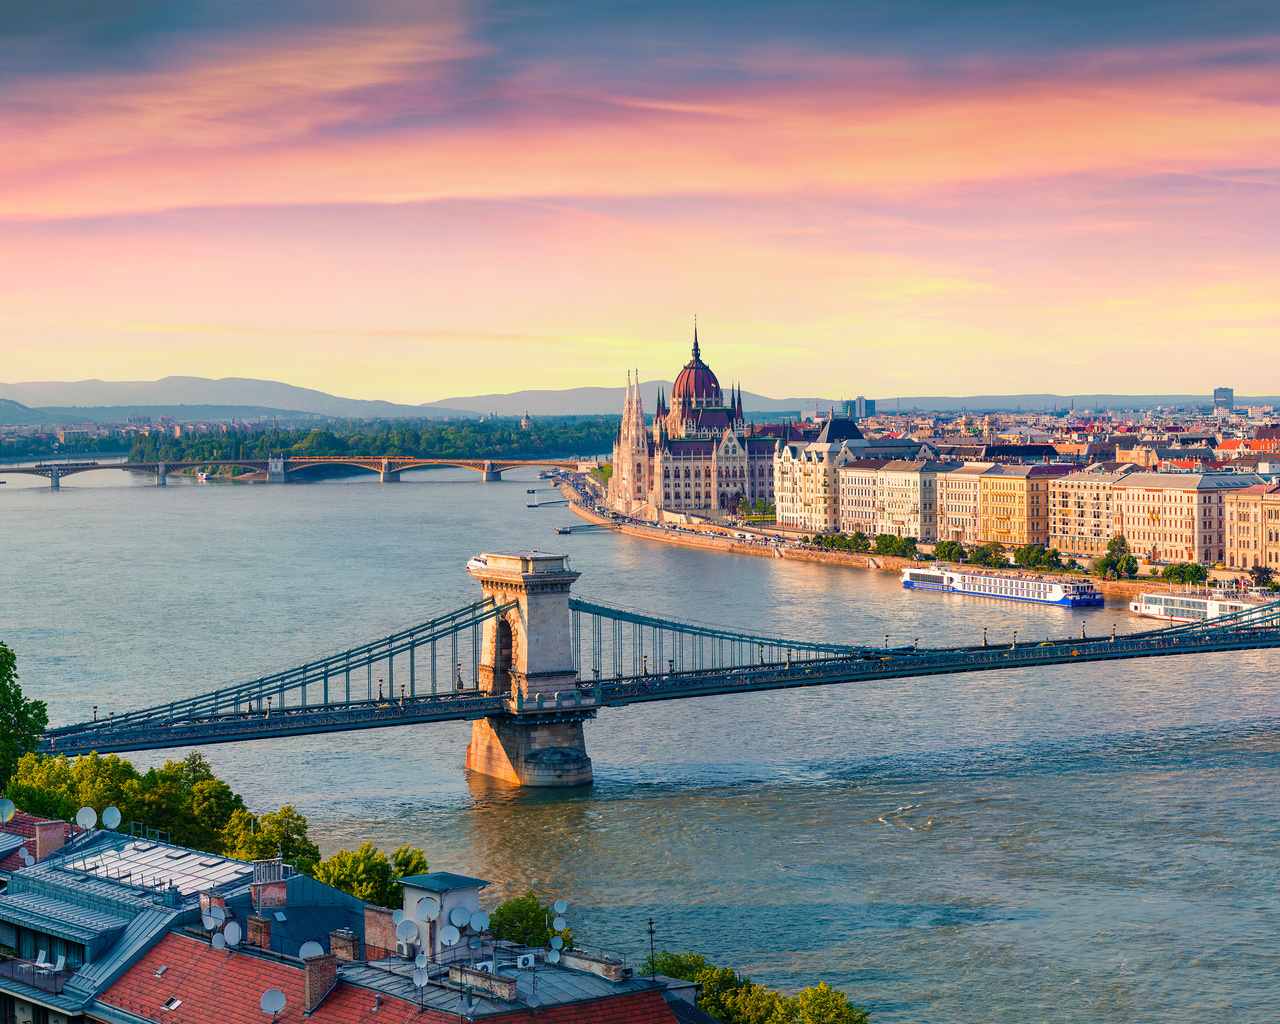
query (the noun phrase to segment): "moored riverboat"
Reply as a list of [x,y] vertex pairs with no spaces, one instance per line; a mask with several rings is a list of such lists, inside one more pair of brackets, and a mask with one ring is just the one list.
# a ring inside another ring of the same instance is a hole
[[1186,623],[1197,622],[1258,608],[1265,600],[1245,595],[1238,595],[1230,597],[1171,592],[1161,593],[1144,593],[1129,604],[1129,610],[1135,614],[1172,623]]
[[906,589],[929,590],[975,596],[1053,605],[1070,608],[1100,606],[1104,603],[1103,595],[1087,580],[1062,580],[1036,576],[1019,576],[961,570],[951,570],[930,567],[905,569],[900,580]]

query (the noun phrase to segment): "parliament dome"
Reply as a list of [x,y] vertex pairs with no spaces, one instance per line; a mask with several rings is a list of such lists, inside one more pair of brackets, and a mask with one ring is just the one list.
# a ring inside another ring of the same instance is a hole
[[701,359],[699,346],[695,329],[692,358],[684,367],[676,379],[671,392],[671,407],[678,410],[687,398],[692,406],[720,406],[722,402],[721,389],[715,374]]

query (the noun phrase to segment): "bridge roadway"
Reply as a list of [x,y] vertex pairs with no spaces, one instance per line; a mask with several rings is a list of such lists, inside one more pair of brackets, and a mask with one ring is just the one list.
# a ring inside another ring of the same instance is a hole
[[[1280,606],[1278,602],[1245,621],[1238,616],[1218,627],[1202,623],[1098,639],[1065,639],[1000,647],[980,645],[938,649],[851,648],[833,655],[811,649],[807,660],[788,660],[659,674],[642,674],[593,683],[578,681],[576,687],[535,703],[468,689],[440,694],[307,703],[285,708],[258,705],[178,719],[164,718],[166,705],[124,716],[119,724],[101,720],[50,730],[43,739],[42,752],[68,754],[123,752],[447,721],[474,720],[500,714],[539,722],[578,721],[595,716],[599,708],[718,695],[735,695],[832,684],[869,683],[885,679],[967,672],[979,672],[1155,657],[1179,656],[1280,647]],[[777,651],[786,640],[741,637]]]
[[92,461],[0,466],[0,476],[15,474],[42,476],[49,479],[51,488],[58,489],[62,478],[79,473],[98,470],[121,470],[147,473],[155,476],[157,485],[163,486],[169,473],[193,469],[238,468],[267,474],[268,482],[287,482],[292,474],[302,470],[333,466],[360,468],[379,474],[381,482],[398,482],[403,471],[421,468],[446,466],[471,469],[481,473],[486,481],[500,480],[502,471],[520,467],[540,467],[575,470],[582,466],[578,461],[542,459],[437,459],[390,456],[307,456],[258,459],[198,460],[144,463],[134,462],[102,463]]

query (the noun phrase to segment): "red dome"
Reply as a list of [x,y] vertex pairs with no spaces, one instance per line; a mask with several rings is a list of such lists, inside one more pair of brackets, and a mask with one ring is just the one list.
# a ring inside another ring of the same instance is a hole
[[678,410],[687,396],[691,404],[712,405],[719,406],[722,400],[720,386],[716,377],[709,367],[700,358],[700,352],[695,331],[692,358],[681,371],[674,384],[671,394],[671,407]]

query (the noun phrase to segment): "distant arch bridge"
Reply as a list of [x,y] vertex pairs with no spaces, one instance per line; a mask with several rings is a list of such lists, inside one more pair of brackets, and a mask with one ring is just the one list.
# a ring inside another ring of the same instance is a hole
[[402,471],[433,467],[453,467],[470,469],[481,473],[485,481],[498,481],[505,470],[526,467],[540,467],[573,471],[595,467],[597,463],[551,459],[508,459],[504,460],[453,458],[440,459],[394,456],[291,456],[259,459],[226,459],[177,461],[100,463],[96,461],[38,463],[30,465],[0,466],[0,476],[16,474],[42,476],[49,480],[51,488],[59,489],[61,479],[74,474],[97,470],[122,470],[154,474],[157,486],[165,486],[168,474],[194,469],[238,468],[266,475],[268,483],[288,482],[293,474],[310,469],[329,467],[351,467],[379,474],[381,482],[399,482]]

